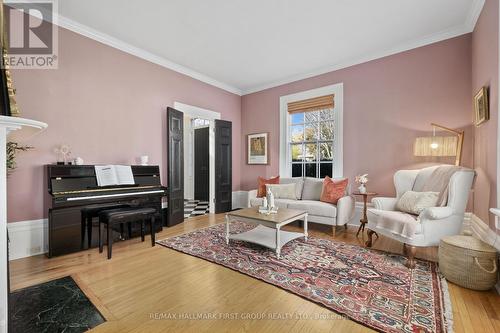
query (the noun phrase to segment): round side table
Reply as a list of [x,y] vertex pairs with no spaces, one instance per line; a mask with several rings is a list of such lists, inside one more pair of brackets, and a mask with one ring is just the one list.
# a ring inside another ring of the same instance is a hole
[[[364,197],[363,198],[363,214],[361,219],[360,220],[360,225],[357,232],[356,236],[357,238],[360,232],[364,232],[365,226],[368,222],[367,215],[367,200],[369,196],[375,196],[379,194],[375,192],[368,192],[362,193],[358,192],[354,192],[353,195],[360,196]],[[378,236],[379,235],[374,232],[374,233],[378,238]]]

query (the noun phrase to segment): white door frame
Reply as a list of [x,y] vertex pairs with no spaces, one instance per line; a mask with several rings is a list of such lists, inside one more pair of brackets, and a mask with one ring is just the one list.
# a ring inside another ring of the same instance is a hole
[[209,169],[209,203],[210,201],[209,210],[210,214],[215,212],[215,120],[221,120],[221,113],[186,104],[178,102],[174,102],[174,109],[182,112],[192,118],[200,118],[204,119],[209,120],[210,124],[209,125]]

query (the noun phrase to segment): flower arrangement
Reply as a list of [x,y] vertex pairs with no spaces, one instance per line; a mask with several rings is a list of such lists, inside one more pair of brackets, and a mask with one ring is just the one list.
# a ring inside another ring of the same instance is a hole
[[359,175],[355,177],[355,182],[361,185],[358,188],[359,192],[363,194],[366,193],[366,185],[369,180],[368,178],[368,174],[362,174],[364,175]]
[[369,175],[367,174],[362,174],[364,175],[359,175],[355,177],[355,182],[359,184],[366,184],[369,180],[367,176]]

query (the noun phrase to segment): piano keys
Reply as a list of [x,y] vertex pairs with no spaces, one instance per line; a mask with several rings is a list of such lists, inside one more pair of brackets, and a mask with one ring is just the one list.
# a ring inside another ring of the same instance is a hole
[[[123,185],[98,187],[94,165],[79,166],[73,165],[46,165],[46,180],[48,189],[44,204],[48,212],[49,246],[48,257],[76,252],[81,250],[82,233],[81,228],[81,209],[106,204],[127,205],[137,207],[151,207],[157,210],[156,221],[163,221],[157,224],[157,231],[161,231],[162,226],[167,224],[162,213],[162,199],[167,193],[167,188],[161,185],[159,166],[131,166],[135,185]],[[98,230],[95,226],[92,237],[92,247],[96,247]]]

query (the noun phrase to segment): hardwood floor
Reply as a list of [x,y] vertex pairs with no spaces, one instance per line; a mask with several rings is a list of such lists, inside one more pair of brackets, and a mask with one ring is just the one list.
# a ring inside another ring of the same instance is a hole
[[[347,319],[339,317],[327,309],[276,287],[215,264],[159,246],[151,247],[148,239],[143,243],[137,238],[128,241],[118,242],[113,245],[113,259],[108,261],[105,253],[99,254],[97,248],[75,254],[49,259],[42,255],[13,261],[10,265],[11,273],[11,286],[13,290],[65,276],[71,275],[108,321],[91,332],[308,332],[367,332],[372,330]],[[479,292],[468,290],[449,283],[449,289],[452,302],[455,332],[500,332],[500,297],[495,291]],[[157,236],[158,240],[223,222],[223,215],[206,215],[186,220],[183,224],[164,229]],[[357,228],[349,227],[347,231],[338,231],[335,240],[362,245],[364,240],[355,238]],[[402,245],[381,236],[374,244],[374,248],[401,253]],[[310,224],[310,235],[316,237],[331,238],[331,227]],[[417,257],[432,260],[437,259],[437,248],[417,251]],[[298,228],[292,226],[285,229]],[[197,316],[205,316],[195,320]]]

